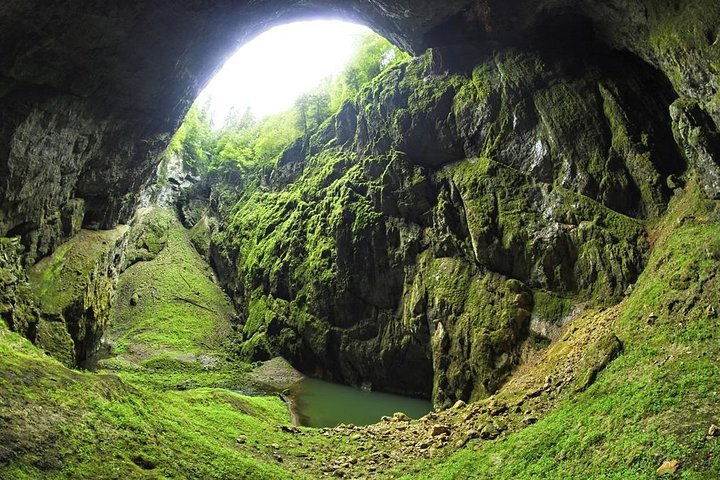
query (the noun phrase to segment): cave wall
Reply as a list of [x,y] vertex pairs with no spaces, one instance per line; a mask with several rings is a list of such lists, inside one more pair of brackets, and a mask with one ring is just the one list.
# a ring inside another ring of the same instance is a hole
[[490,53],[476,65],[459,72],[450,67],[463,63],[448,50],[434,51],[389,69],[315,132],[286,150],[271,171],[214,172],[182,208],[190,225],[194,225],[200,198],[210,190],[205,217],[192,228],[209,236],[207,255],[240,310],[238,333],[244,355],[257,361],[281,354],[307,373],[358,386],[431,397],[437,405],[481,398],[495,391],[518,363],[527,338],[560,330],[575,306],[611,305],[622,298],[644,267],[649,245],[642,222],[661,216],[674,189],[679,188],[687,166],[672,136],[669,108],[677,96],[663,75],[633,55],[609,50],[588,39],[576,38],[583,51],[559,54],[546,41]]

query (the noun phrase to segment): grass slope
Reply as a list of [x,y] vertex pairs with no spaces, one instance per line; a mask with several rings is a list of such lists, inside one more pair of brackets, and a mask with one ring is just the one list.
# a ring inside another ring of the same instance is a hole
[[[276,426],[287,422],[287,408],[281,401],[273,397],[245,398],[225,390],[206,388],[182,392],[154,392],[131,385],[116,376],[77,372],[66,368],[41,352],[24,339],[0,326],[0,436],[3,440],[0,450],[0,479],[107,479],[194,478],[213,479],[236,478],[298,478],[300,474],[287,472],[275,458],[273,443],[289,444],[290,438]],[[240,445],[236,439],[242,436],[253,439]]]
[[[604,320],[623,344],[623,353],[604,370],[586,391],[565,395],[549,414],[533,425],[493,442],[474,441],[442,462],[428,461],[398,475],[406,474],[405,478],[482,479],[644,479],[657,477],[656,469],[665,461],[678,460],[680,468],[668,478],[699,479],[720,478],[720,444],[718,438],[706,438],[709,425],[720,422],[720,321],[716,312],[720,305],[720,214],[718,203],[703,200],[694,188],[689,188],[689,193],[675,200],[664,219],[652,232],[655,243],[649,264],[630,295],[617,306],[604,312],[597,312],[570,329],[565,339]],[[509,395],[515,385],[511,381],[497,397]],[[544,378],[542,367],[548,367],[541,362],[531,374]],[[571,350],[562,353],[562,359],[578,353]]]
[[234,360],[229,348],[231,307],[228,299],[213,281],[209,268],[190,245],[186,232],[170,210],[154,209],[142,213],[129,234],[135,242],[129,253],[139,260],[121,276],[111,329],[117,356],[100,362],[101,374],[70,370],[0,323],[0,457],[0,479],[145,479],[168,478],[209,479],[245,478],[258,479],[307,478],[303,470],[313,458],[326,458],[329,440],[315,431],[283,429],[290,421],[286,405],[277,397],[244,397],[224,389],[208,387],[218,385],[239,388],[250,366]]
[[213,272],[192,246],[187,233],[170,209],[154,208],[141,211],[133,226],[136,249],[150,254],[140,257],[146,259],[129,267],[120,277],[116,299],[111,315],[109,337],[115,358],[100,361],[100,366],[137,383],[160,388],[193,388],[201,386],[219,386],[238,389],[244,384],[249,365],[234,360],[229,343],[233,337],[231,322],[234,311],[229,299],[213,280]]

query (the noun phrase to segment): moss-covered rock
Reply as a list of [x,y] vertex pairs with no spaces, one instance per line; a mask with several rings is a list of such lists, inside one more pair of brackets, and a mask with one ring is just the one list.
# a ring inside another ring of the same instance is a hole
[[128,227],[121,226],[113,230],[101,231],[82,230],[70,240],[59,247],[54,254],[42,260],[28,270],[28,276],[32,290],[38,300],[39,307],[45,320],[38,327],[37,342],[50,353],[71,365],[76,365],[95,352],[99,345],[109,314],[125,245],[123,239]]
[[18,332],[31,340],[35,340],[37,325],[40,319],[40,312],[36,305],[36,300],[29,285],[26,273],[22,264],[22,256],[24,249],[18,237],[13,238],[0,238],[0,317],[11,330]]

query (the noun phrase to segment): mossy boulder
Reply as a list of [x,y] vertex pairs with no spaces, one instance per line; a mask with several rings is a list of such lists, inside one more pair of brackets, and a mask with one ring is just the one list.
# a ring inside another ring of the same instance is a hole
[[29,283],[38,301],[39,308],[45,321],[38,326],[38,342],[54,356],[69,365],[76,365],[95,352],[99,345],[102,334],[107,323],[125,245],[123,241],[127,228],[122,226],[113,230],[99,231],[80,230],[77,235],[57,249],[54,254],[40,261],[28,270]]

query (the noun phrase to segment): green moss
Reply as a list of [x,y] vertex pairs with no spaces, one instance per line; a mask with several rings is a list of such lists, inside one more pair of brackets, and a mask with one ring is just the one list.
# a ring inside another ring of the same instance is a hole
[[[665,206],[662,194],[662,178],[655,168],[651,153],[647,146],[647,133],[640,133],[639,138],[633,138],[628,129],[630,122],[616,99],[615,94],[606,87],[600,83],[599,90],[603,100],[603,110],[609,125],[612,136],[612,148],[615,154],[621,157],[634,179],[643,201],[646,216],[656,216],[662,212]],[[605,166],[608,172],[603,181],[610,184],[625,181],[621,176],[616,175]],[[610,174],[614,178],[607,178]]]
[[533,317],[558,325],[571,313],[576,301],[564,298],[554,294],[540,290],[533,291],[534,300]]
[[531,298],[523,284],[516,280],[506,280],[497,275],[477,273],[459,258],[433,258],[425,253],[418,266],[417,281],[423,283],[427,297],[429,320],[435,322],[435,332],[432,342],[433,361],[435,369],[433,399],[436,405],[449,407],[457,398],[469,398],[474,401],[486,397],[500,386],[516,362],[516,349],[528,318]]
[[46,352],[51,355],[65,365],[72,365],[75,359],[74,344],[72,337],[70,335],[64,322],[60,321],[52,321],[40,320],[37,325],[36,340],[36,344]]
[[[322,443],[322,437],[303,438],[305,445],[299,446],[292,436],[275,427],[288,421],[286,406],[275,397],[242,397],[223,390],[201,389],[184,392],[153,393],[131,386],[115,377],[72,372],[38,351],[25,340],[9,332],[0,324],[0,395],[6,420],[0,426],[3,443],[3,454],[12,454],[11,459],[0,467],[2,478],[89,478],[100,479],[123,478],[304,478],[297,460],[281,465],[274,459],[271,444],[282,444],[282,455],[297,458]],[[30,410],[37,412],[31,420],[25,413]],[[247,438],[246,443],[237,443],[237,437]],[[53,412],[50,417],[38,412]]]
[[93,231],[83,230],[70,240],[62,245],[50,256],[45,258],[29,269],[28,274],[31,287],[39,300],[43,311],[50,314],[59,315],[69,306],[73,303],[81,300],[92,276],[92,272],[97,268],[99,263],[113,248],[116,241],[126,232],[127,228],[122,226],[113,230],[101,231]]
[[151,218],[147,220],[142,220],[134,227],[142,230],[143,243],[147,244],[147,238],[163,238],[163,248],[155,253],[152,260],[139,262],[129,267],[120,277],[116,299],[110,321],[111,326],[110,335],[115,353],[143,360],[159,355],[168,356],[211,354],[220,356],[222,343],[230,336],[230,321],[234,311],[227,297],[213,280],[213,272],[194,249],[185,230],[169,210],[158,209],[140,213]]
[[[612,210],[589,198],[568,189],[537,184],[528,176],[486,158],[481,158],[456,163],[445,168],[442,174],[450,178],[459,189],[463,200],[464,211],[474,252],[479,262],[493,270],[515,278],[530,278],[545,289],[567,296],[577,296],[581,299],[592,299],[606,305],[616,301],[641,270],[647,245],[642,223]],[[534,232],[547,232],[540,238]],[[569,242],[573,247],[569,249],[565,246]]]
[[33,337],[33,332],[39,320],[39,313],[36,307],[36,300],[29,284],[25,270],[22,264],[21,256],[24,250],[19,237],[11,238],[0,237],[0,318],[13,330],[23,334],[29,338]]
[[[720,344],[717,340],[718,316],[710,307],[720,301],[717,275],[720,265],[716,254],[720,228],[717,203],[703,199],[694,185],[690,185],[685,196],[675,199],[666,216],[654,231],[655,246],[646,268],[631,295],[608,316],[614,319],[613,330],[623,345],[623,353],[604,370],[587,390],[563,397],[554,410],[535,424],[494,442],[473,443],[439,463],[427,462],[396,474],[411,478],[510,478],[514,479],[549,478],[654,478],[656,469],[666,460],[679,460],[678,478],[701,479],[720,476],[720,465],[714,460],[720,452],[720,443],[704,439],[709,425],[717,421],[715,405],[720,387],[720,378],[715,360],[720,354]],[[585,352],[583,359],[603,355],[614,348],[610,335],[605,343],[600,342],[594,352]],[[688,276],[694,280],[689,284],[675,285],[674,280]],[[586,325],[591,326],[597,321],[591,314]]]

